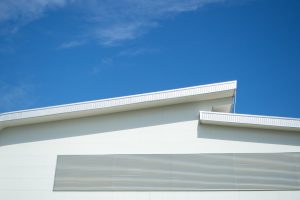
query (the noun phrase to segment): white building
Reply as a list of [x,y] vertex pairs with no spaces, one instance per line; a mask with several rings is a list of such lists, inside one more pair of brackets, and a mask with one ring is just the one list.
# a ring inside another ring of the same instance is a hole
[[0,200],[34,199],[75,200],[111,199],[116,200],[153,200],[182,199],[186,200],[213,199],[231,200],[246,199],[281,199],[300,199],[300,119],[248,115],[232,114],[236,89],[236,81],[227,82],[123,97],[6,113],[0,114]]

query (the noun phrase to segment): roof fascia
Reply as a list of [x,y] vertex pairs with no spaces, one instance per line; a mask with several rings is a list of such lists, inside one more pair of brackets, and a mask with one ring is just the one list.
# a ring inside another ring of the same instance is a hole
[[289,118],[269,116],[253,115],[229,113],[211,112],[207,111],[200,111],[200,123],[203,124],[207,124],[227,126],[240,127],[253,128],[257,128],[274,130],[278,130],[295,131],[300,132],[300,119],[296,118]]
[[53,121],[90,116],[118,112],[162,106],[171,105],[180,103],[193,102],[205,100],[216,99],[230,97],[234,97],[237,85],[237,81],[230,81],[228,82],[224,82],[212,84],[163,91],[127,96],[91,101],[69,104],[25,110],[4,113],[0,114],[0,130],[7,127]]

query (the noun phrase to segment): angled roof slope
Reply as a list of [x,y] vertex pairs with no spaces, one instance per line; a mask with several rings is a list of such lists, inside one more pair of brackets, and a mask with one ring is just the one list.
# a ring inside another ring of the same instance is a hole
[[92,101],[70,104],[48,107],[10,112],[0,114],[0,130],[7,127],[51,121],[82,117],[117,112],[140,109],[159,106],[170,105],[180,103],[191,102],[230,97],[234,97],[236,89],[237,83],[236,81],[230,81],[219,83],[178,89],[135,95]]

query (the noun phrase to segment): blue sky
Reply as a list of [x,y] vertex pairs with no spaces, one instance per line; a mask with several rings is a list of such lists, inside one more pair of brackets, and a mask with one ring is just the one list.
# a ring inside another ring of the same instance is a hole
[[168,0],[162,1],[118,0],[38,0],[1,0],[0,5],[0,112],[4,112],[39,107],[128,95],[232,80],[238,80],[237,106],[235,111],[242,113],[300,117],[300,0]]

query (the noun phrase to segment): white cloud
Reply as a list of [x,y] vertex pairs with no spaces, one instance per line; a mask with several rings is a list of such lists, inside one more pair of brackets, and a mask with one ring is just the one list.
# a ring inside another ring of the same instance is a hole
[[55,7],[60,7],[64,5],[68,1],[66,0],[1,0],[0,3],[0,21],[11,20],[31,20],[37,18],[47,9]]
[[39,18],[44,14],[44,12],[50,9],[59,8],[63,7],[67,3],[72,1],[69,0],[0,0],[0,23],[5,24],[5,26],[1,27],[0,34],[12,34],[18,32],[19,28],[25,25],[30,22]]
[[150,28],[154,27],[158,24],[155,23],[143,22],[125,22],[121,24],[116,24],[111,26],[105,27],[100,26],[95,28],[94,35],[103,45],[113,45],[121,41],[134,39],[142,34],[147,30]]
[[132,57],[141,55],[150,54],[156,53],[160,51],[160,49],[156,48],[129,48],[131,49],[126,49],[122,51],[117,55],[122,56]]
[[66,42],[64,43],[59,46],[60,49],[66,49],[80,46],[84,45],[86,42],[82,40],[72,40],[74,41]]
[[10,84],[3,82],[0,81],[0,112],[12,111],[13,110],[20,109],[24,109],[31,106],[35,103],[34,99],[32,96],[33,89],[33,85],[28,83]]
[[170,17],[175,16],[183,12],[194,11],[205,5],[224,1],[226,0],[162,0],[164,1],[156,0],[121,0],[117,1],[96,1],[86,6],[86,14],[88,15],[89,23],[93,25],[93,27],[91,35],[99,40],[102,45],[113,45],[126,40],[134,39],[146,32],[150,29],[158,26],[160,21]]
[[[85,32],[78,33],[89,39],[96,39],[103,45],[113,45],[118,44],[123,41],[135,39],[149,30],[159,25],[160,21],[184,12],[194,11],[208,4],[227,1],[225,0],[107,0],[25,0],[2,0],[0,3],[0,23],[2,22],[13,21],[19,24],[23,24],[39,18],[49,9],[58,8],[63,8],[68,6],[72,7],[72,12],[77,16],[81,16],[85,21],[86,28]],[[63,48],[69,48],[81,45],[81,44],[72,42],[74,43],[65,43],[60,46]]]

